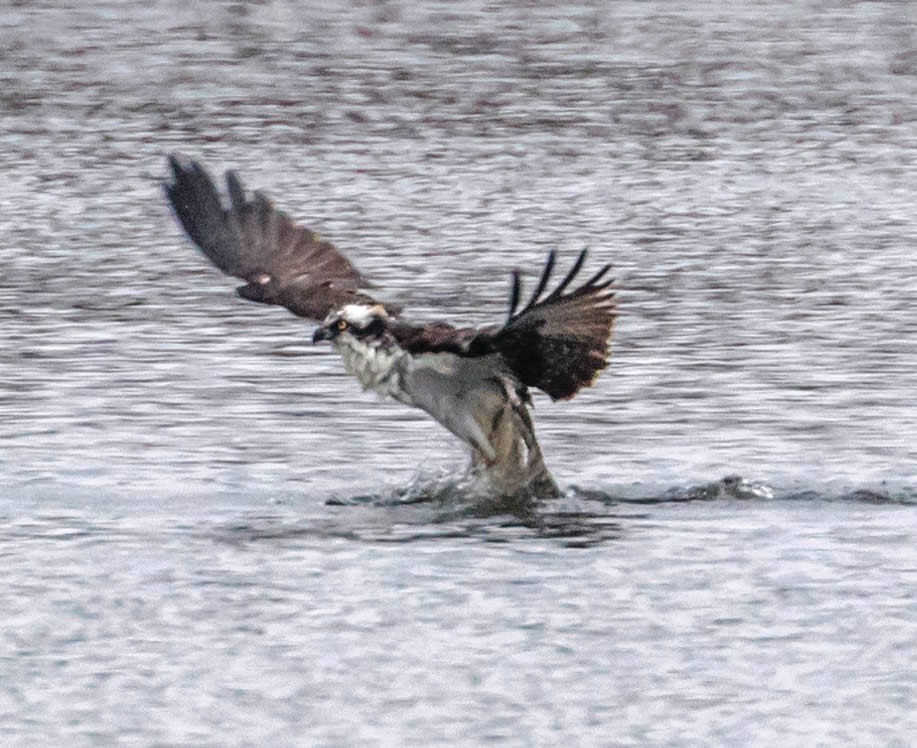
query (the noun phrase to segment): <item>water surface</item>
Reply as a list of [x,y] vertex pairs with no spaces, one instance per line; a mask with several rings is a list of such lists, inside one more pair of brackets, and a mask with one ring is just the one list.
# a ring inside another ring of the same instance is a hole
[[[7,570],[0,584],[0,736],[5,744],[420,744],[906,744],[915,732],[917,502],[917,193],[917,14],[902,3],[508,3],[190,3],[18,3],[0,10],[0,253],[0,554]],[[342,248],[381,290],[415,317],[486,325],[503,317],[512,267],[534,277],[549,248],[570,261],[583,246],[619,269],[621,310],[611,367],[594,388],[563,404],[536,397],[536,420],[545,455],[567,495],[541,506],[492,507],[452,490],[466,458],[452,438],[422,414],[362,393],[327,349],[310,345],[311,327],[280,310],[245,304],[182,236],[160,195],[166,154],[178,150],[205,161],[217,173],[229,166]]]

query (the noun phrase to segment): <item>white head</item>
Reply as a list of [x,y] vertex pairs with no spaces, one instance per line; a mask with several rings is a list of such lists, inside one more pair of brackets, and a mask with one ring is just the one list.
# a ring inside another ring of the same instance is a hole
[[348,334],[357,339],[367,342],[381,339],[385,332],[388,315],[385,309],[379,304],[367,304],[351,303],[331,312],[313,335],[313,342],[324,340],[334,341],[343,334]]

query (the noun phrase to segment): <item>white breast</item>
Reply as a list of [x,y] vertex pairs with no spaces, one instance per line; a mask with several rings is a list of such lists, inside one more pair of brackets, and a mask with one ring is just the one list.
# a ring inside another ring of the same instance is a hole
[[356,377],[364,389],[375,391],[413,405],[412,401],[404,391],[401,374],[407,353],[398,348],[389,348],[378,344],[374,345],[367,344],[348,334],[342,334],[336,341],[343,360],[346,371]]
[[471,447],[475,472],[499,491],[509,494],[534,487],[539,493],[556,494],[557,488],[545,466],[532,427],[526,404],[522,398],[522,386],[499,355],[468,358],[445,352],[412,355],[395,345],[367,344],[346,333],[337,336],[336,343],[347,371],[355,376],[364,387],[426,411],[437,421]]

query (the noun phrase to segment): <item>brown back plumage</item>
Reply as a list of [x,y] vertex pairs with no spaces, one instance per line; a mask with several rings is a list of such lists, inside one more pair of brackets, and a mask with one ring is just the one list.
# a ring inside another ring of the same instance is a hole
[[479,335],[479,331],[474,328],[457,328],[450,324],[441,321],[420,325],[408,323],[400,320],[391,320],[388,326],[388,330],[402,348],[412,353],[432,353],[445,352],[460,355],[468,355],[468,345]]

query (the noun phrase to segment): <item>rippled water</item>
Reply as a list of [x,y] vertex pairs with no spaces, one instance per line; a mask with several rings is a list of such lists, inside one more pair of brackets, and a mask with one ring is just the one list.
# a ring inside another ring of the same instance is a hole
[[[0,8],[0,487],[0,738],[4,744],[358,744],[907,744],[916,732],[917,670],[917,261],[917,11],[905,3],[292,3],[151,2],[15,3]],[[566,498],[539,506],[495,506],[470,501],[451,482],[466,458],[451,438],[421,414],[362,394],[329,350],[310,345],[311,328],[283,311],[244,304],[182,237],[160,196],[166,154],[178,149],[220,170],[230,166],[344,249],[381,290],[419,318],[488,324],[504,315],[510,269],[535,270],[551,247],[570,258],[583,246],[619,268],[622,310],[611,367],[594,388],[568,403],[535,402],[539,436]]]

